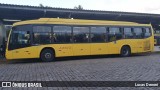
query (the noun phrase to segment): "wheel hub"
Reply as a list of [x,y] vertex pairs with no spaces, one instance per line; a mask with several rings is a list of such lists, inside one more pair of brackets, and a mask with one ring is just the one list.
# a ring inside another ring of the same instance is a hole
[[51,59],[51,53],[46,53],[45,56],[45,58],[49,59],[50,57]]
[[128,54],[128,50],[124,49],[126,50],[123,50],[123,54],[126,55]]

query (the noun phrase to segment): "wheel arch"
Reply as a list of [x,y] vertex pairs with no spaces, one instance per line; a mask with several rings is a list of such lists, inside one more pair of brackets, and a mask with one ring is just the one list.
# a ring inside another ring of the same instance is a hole
[[123,45],[122,45],[120,49],[120,51],[121,53],[121,49],[124,47],[129,47],[130,51],[132,52],[131,46],[127,44]]
[[55,49],[51,47],[45,47],[41,49],[39,56],[40,57],[43,50],[48,49],[52,50],[54,54],[54,56],[56,56]]

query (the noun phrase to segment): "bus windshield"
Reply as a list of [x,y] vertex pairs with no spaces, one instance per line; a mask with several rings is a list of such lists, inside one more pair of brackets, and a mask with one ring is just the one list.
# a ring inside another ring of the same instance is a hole
[[24,30],[26,29],[25,26],[21,26],[17,27],[13,27],[12,30],[10,38],[9,45],[8,49],[10,50],[15,49],[22,48],[26,47],[30,45],[30,31],[28,30]]

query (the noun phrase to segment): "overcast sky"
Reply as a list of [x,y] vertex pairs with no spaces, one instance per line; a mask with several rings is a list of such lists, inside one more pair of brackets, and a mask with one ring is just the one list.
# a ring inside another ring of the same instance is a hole
[[0,0],[0,3],[9,4],[27,5],[35,6],[39,6],[39,4],[43,4],[45,6],[57,7],[68,8],[73,8],[75,6],[82,5],[84,9],[99,10],[113,11],[117,11],[134,12],[151,13],[153,13],[160,14],[160,0]]

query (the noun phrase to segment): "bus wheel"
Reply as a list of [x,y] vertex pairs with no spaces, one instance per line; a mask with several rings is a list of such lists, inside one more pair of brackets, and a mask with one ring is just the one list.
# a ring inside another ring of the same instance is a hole
[[44,49],[41,53],[40,57],[42,61],[47,62],[53,61],[55,58],[53,50],[49,49]]
[[129,46],[123,46],[121,49],[121,54],[120,52],[121,56],[125,57],[130,56],[131,52],[131,51]]

